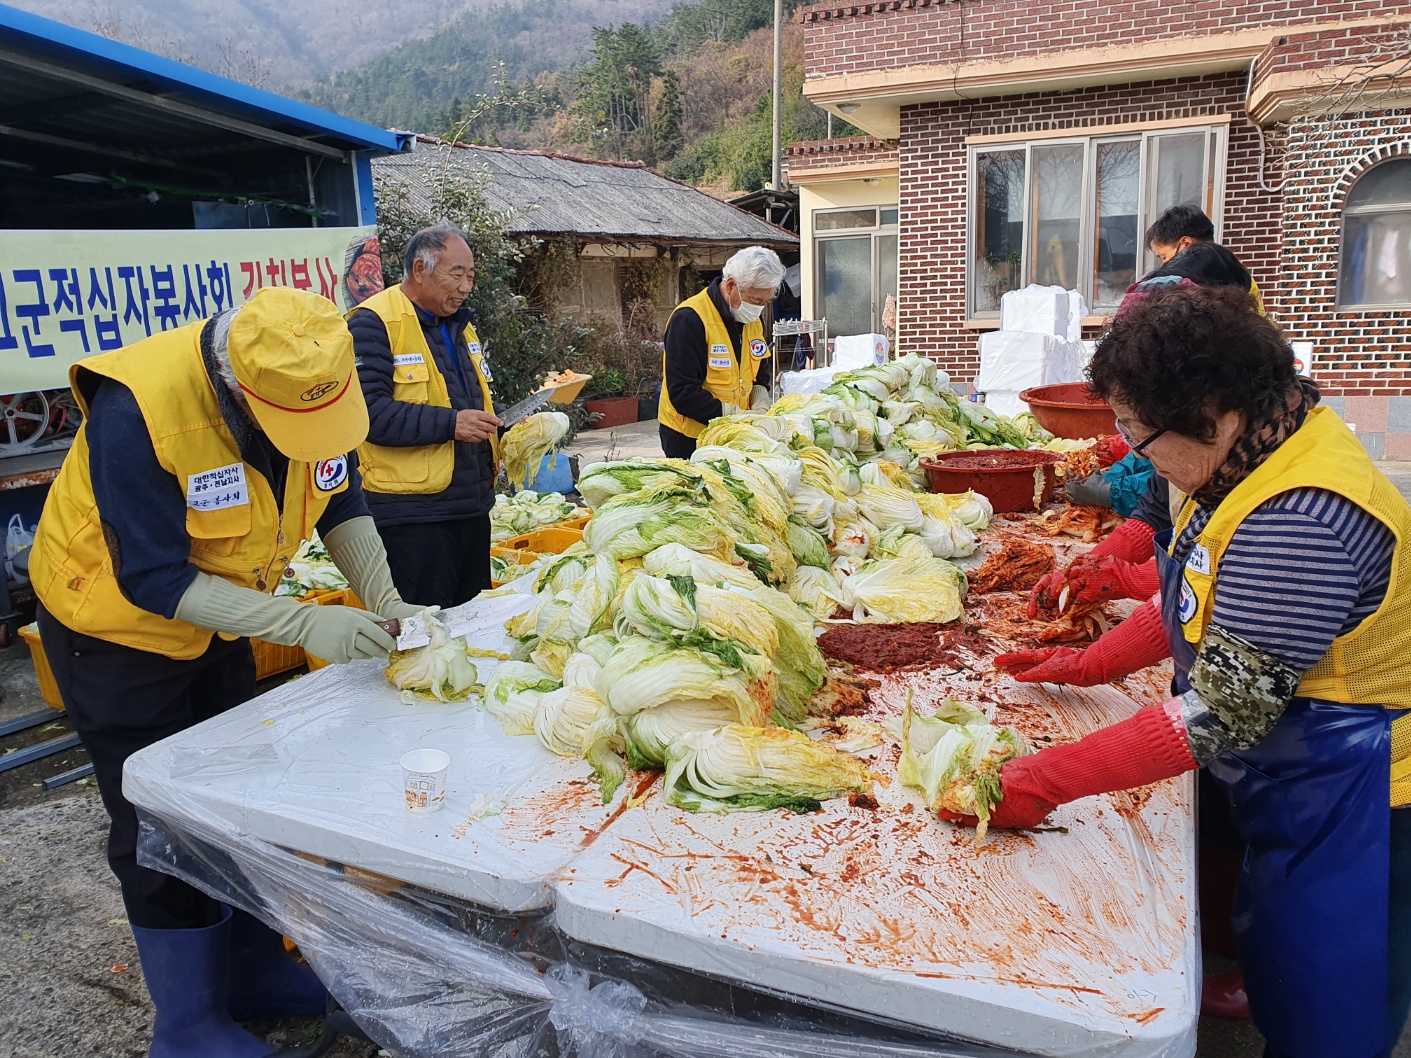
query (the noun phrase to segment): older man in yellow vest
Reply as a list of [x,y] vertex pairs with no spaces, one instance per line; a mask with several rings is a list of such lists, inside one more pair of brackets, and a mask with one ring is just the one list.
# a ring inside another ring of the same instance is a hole
[[367,441],[359,450],[369,506],[387,549],[394,582],[406,597],[451,608],[490,588],[490,513],[498,469],[497,428],[488,367],[465,300],[474,288],[475,261],[464,232],[444,223],[415,233],[404,250],[404,281],[364,301],[348,317],[371,423]]
[[696,439],[711,419],[747,408],[761,409],[769,407],[770,352],[761,317],[783,281],[786,270],[775,252],[764,247],[754,246],[739,251],[726,262],[718,279],[677,307],[669,321],[664,338],[663,379],[658,414],[661,445],[666,456],[686,459],[695,451]]
[[[382,545],[362,498],[354,450],[367,434],[368,416],[356,378],[350,334],[334,304],[307,291],[269,287],[235,310],[75,364],[69,379],[86,419],[48,497],[34,543],[29,570],[40,602],[39,631],[65,706],[92,759],[101,794],[112,821],[108,849],[156,1009],[152,1055],[256,1058],[274,1050],[232,1020],[322,1012],[325,991],[311,971],[287,958],[280,937],[264,925],[166,874],[137,865],[137,814],[122,794],[122,768],[129,754],[239,704],[254,694],[255,668],[248,636],[300,647],[329,662],[386,656],[395,643],[379,621],[415,613],[394,588]],[[368,609],[312,606],[272,595],[295,549],[316,530]]]

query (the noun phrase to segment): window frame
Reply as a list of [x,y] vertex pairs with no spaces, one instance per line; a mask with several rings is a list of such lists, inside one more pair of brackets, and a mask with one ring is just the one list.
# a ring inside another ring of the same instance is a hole
[[[829,241],[867,236],[870,240],[870,284],[872,333],[882,333],[882,316],[885,298],[881,291],[881,273],[878,250],[878,240],[889,235],[898,239],[898,283],[899,279],[900,237],[900,211],[898,203],[881,203],[872,206],[861,205],[813,210],[811,215],[814,294],[814,304],[817,310],[821,309],[820,289],[823,276],[821,257],[823,244]],[[869,209],[873,211],[875,224],[869,226],[829,229],[820,232],[817,223],[819,217],[834,214],[851,213]],[[893,209],[898,215],[897,222],[881,223],[882,212]],[[820,312],[821,317],[826,318],[826,312]]]
[[1390,164],[1398,163],[1411,166],[1411,156],[1401,155],[1384,159],[1364,170],[1348,188],[1343,197],[1344,205],[1339,211],[1337,269],[1335,297],[1335,310],[1341,312],[1367,313],[1405,311],[1411,308],[1411,297],[1402,302],[1343,302],[1344,256],[1347,245],[1347,219],[1349,215],[1355,217],[1394,214],[1405,214],[1411,218],[1411,199],[1403,205],[1378,205],[1349,207],[1345,205],[1358,184],[1374,171]]
[[[1037,205],[1033,182],[1034,174],[1033,149],[1075,144],[1083,146],[1082,197],[1079,206],[1078,288],[1091,311],[1114,308],[1094,303],[1097,244],[1097,152],[1100,145],[1121,142],[1140,143],[1137,179],[1137,237],[1139,241],[1155,218],[1153,176],[1150,166],[1154,153],[1152,142],[1167,137],[1201,133],[1206,135],[1206,210],[1215,227],[1217,241],[1222,235],[1228,147],[1228,123],[1207,120],[1184,125],[1124,129],[1120,126],[1084,129],[1071,135],[1054,134],[1027,139],[1019,138],[967,144],[964,259],[965,263],[965,319],[977,321],[998,320],[999,310],[976,310],[976,270],[973,256],[978,225],[978,163],[982,154],[1024,151],[1023,208],[1024,226],[1021,244],[1020,277],[1028,284],[1032,266],[1031,255]],[[1156,266],[1155,258],[1143,244],[1138,246],[1135,269],[1138,277]]]

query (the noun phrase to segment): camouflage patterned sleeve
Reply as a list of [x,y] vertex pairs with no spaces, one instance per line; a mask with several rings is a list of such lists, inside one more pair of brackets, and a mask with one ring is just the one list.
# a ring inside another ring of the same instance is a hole
[[1212,624],[1207,630],[1190,673],[1191,690],[1182,698],[1182,712],[1193,757],[1202,765],[1226,749],[1247,749],[1262,740],[1279,720],[1301,681],[1302,674],[1235,634]]

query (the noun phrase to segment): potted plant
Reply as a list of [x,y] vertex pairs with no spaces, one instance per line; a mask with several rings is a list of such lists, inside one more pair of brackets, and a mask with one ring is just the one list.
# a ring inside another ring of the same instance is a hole
[[622,372],[617,368],[609,367],[594,375],[585,388],[584,405],[591,418],[590,428],[599,429],[621,426],[637,421],[638,403],[636,396],[625,396],[629,384]]
[[649,421],[657,419],[661,387],[661,380],[649,382],[641,382],[638,387],[638,407],[637,411],[638,421]]

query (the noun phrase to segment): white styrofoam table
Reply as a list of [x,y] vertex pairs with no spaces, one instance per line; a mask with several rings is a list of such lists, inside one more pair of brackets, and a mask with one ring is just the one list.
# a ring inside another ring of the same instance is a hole
[[[170,824],[214,821],[238,833],[503,911],[553,907],[559,928],[579,940],[893,1021],[1039,1054],[1177,1058],[1192,1056],[1200,985],[1195,905],[1193,783],[1188,779],[1065,805],[1049,821],[1068,833],[995,833],[976,851],[970,832],[937,821],[895,779],[895,751],[890,745],[875,759],[877,809],[831,800],[818,815],[796,816],[783,811],[721,817],[687,814],[663,804],[657,787],[639,807],[627,808],[626,795],[647,791],[651,780],[636,776],[604,807],[585,761],[555,757],[531,737],[509,737],[475,705],[404,704],[383,678],[380,661],[322,669],[136,754],[125,768],[125,794]],[[925,712],[947,694],[986,705],[1026,734],[1066,740],[1130,714],[1135,703],[1115,688],[1068,690],[1024,687],[986,675],[884,677],[868,716],[899,715],[908,687]],[[441,747],[453,757],[446,807],[431,816],[411,816],[403,807],[398,759],[407,749]],[[506,802],[502,814],[477,820],[471,810],[478,793]],[[504,649],[504,636],[487,629],[475,645]]]
[[[877,787],[877,810],[830,800],[821,813],[714,816],[682,813],[655,796],[622,818],[566,868],[555,892],[555,919],[561,930],[583,941],[995,1045],[1054,1055],[1190,1056],[1194,1051],[1200,984],[1195,907],[1193,781],[1187,779],[1064,805],[1046,823],[1067,832],[995,833],[977,850],[971,832],[938,822],[925,812],[918,795],[896,782],[893,756],[884,751],[872,766],[892,782]],[[1134,702],[1112,687],[1067,690],[1006,684],[1000,721],[1065,740],[1131,714]],[[899,712],[909,686],[924,707],[958,690],[953,679],[910,675],[885,678],[873,717]]]

